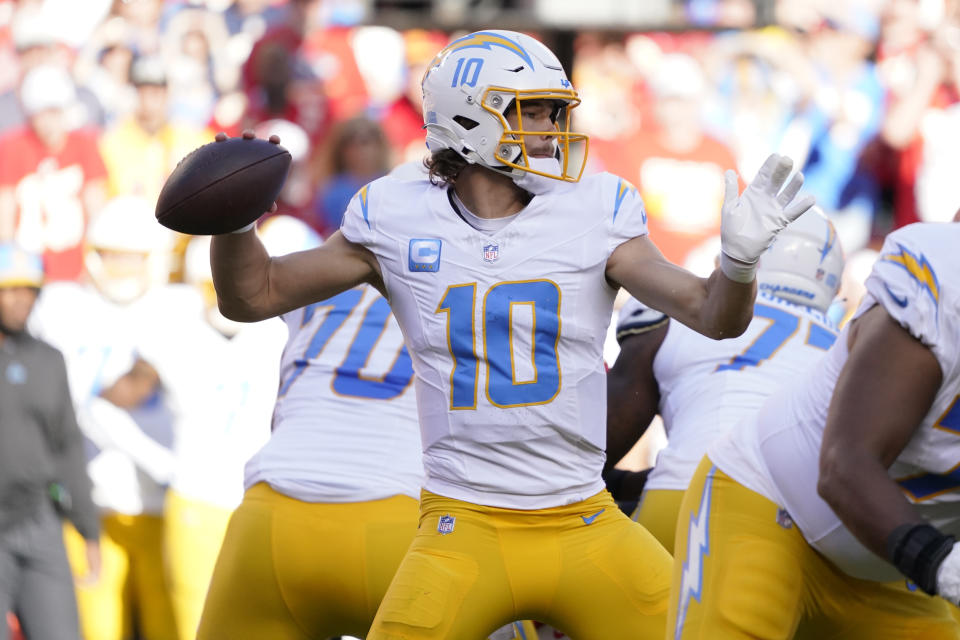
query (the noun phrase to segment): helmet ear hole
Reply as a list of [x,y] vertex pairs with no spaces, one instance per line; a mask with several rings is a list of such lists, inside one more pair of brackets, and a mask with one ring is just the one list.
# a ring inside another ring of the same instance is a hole
[[466,130],[471,130],[480,124],[474,120],[461,115],[453,116],[454,121]]

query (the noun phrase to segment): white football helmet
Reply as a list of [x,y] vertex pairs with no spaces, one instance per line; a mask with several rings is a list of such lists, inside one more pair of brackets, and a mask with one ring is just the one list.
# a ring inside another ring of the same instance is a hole
[[[515,179],[530,173],[569,182],[577,182],[582,174],[586,159],[588,140],[586,135],[570,131],[572,110],[580,103],[577,91],[573,88],[556,56],[544,44],[529,36],[512,31],[490,30],[472,33],[454,41],[438,53],[429,64],[422,80],[423,104],[427,147],[431,152],[448,148],[454,150],[469,162],[507,172]],[[522,100],[553,100],[557,106],[553,131],[528,131],[524,129],[521,110]],[[557,148],[558,174],[533,168],[527,153],[525,137],[530,135],[555,137]],[[503,114],[512,106],[516,106],[520,115],[517,129],[511,128]]]
[[779,233],[770,247],[760,258],[757,276],[759,289],[775,296],[825,312],[836,296],[840,285],[845,261],[837,233],[832,224],[819,207],[813,207]]
[[311,227],[296,217],[285,215],[278,215],[269,218],[258,226],[257,232],[267,251],[272,256],[278,256],[314,248],[322,244],[322,238]]
[[86,271],[92,282],[105,297],[119,304],[126,304],[139,298],[150,288],[164,284],[169,280],[173,234],[157,223],[151,203],[143,197],[126,195],[113,198],[95,217],[87,230],[84,263]]

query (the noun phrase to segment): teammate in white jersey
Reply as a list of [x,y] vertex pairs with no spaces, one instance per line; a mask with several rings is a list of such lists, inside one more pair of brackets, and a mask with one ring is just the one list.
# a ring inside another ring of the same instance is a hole
[[[760,290],[754,309],[754,317],[745,334],[733,339],[715,342],[631,298],[621,310],[616,334],[622,349],[608,376],[608,418],[607,467],[604,474],[616,500],[636,500],[639,496],[636,480],[646,477],[642,500],[634,515],[673,554],[676,523],[682,497],[708,445],[742,419],[753,414],[778,387],[792,381],[817,362],[836,339],[836,328],[824,314],[838,292],[844,264],[843,252],[832,224],[816,207],[785,229],[761,258],[757,278]],[[649,476],[611,468],[631,448],[657,412],[662,416],[668,440]]]
[[951,286],[960,274],[960,224],[927,223],[908,226],[889,235],[866,283],[867,294],[854,317],[818,366],[770,398],[758,413],[709,447],[684,500],[679,523],[669,629],[674,638],[788,638],[801,622],[802,637],[885,638],[960,638],[960,631],[945,602],[919,592],[938,593],[955,604],[960,600],[960,552],[954,551],[954,536],[960,533],[960,483],[954,473],[960,453],[955,400],[960,392],[960,298]]
[[451,42],[430,64],[422,82],[432,182],[401,182],[387,176],[366,186],[351,200],[341,229],[319,249],[271,259],[250,231],[214,237],[212,258],[221,309],[236,320],[257,320],[323,300],[365,281],[386,292],[414,363],[426,476],[419,529],[381,605],[368,638],[476,638],[517,617],[543,620],[577,638],[662,638],[670,557],[651,535],[619,512],[603,485],[606,380],[601,350],[617,287],[622,286],[644,302],[715,338],[740,335],[749,323],[755,292],[755,262],[781,228],[812,205],[810,197],[795,199],[803,179],[797,174],[784,188],[792,163],[772,155],[743,195],[737,196],[735,173],[727,174],[721,269],[703,280],[666,261],[646,235],[645,210],[635,189],[618,177],[604,173],[579,180],[586,152],[586,137],[570,132],[570,116],[579,99],[555,56],[537,40],[515,32],[486,30]]
[[[132,195],[112,199],[88,229],[84,259],[87,283],[59,282],[46,286],[31,321],[35,331],[63,351],[79,423],[87,441],[88,471],[92,479],[94,500],[101,510],[102,569],[99,580],[78,582],[77,595],[81,626],[86,639],[119,640],[134,632],[147,640],[168,640],[176,637],[170,596],[162,559],[163,509],[166,487],[173,472],[173,419],[162,392],[131,393],[146,375],[152,376],[151,366],[136,357],[140,335],[158,330],[163,320],[153,310],[164,307],[170,289],[161,285],[167,280],[170,233],[155,223],[152,203]],[[86,572],[83,539],[70,527],[65,536],[70,561],[77,576]]]

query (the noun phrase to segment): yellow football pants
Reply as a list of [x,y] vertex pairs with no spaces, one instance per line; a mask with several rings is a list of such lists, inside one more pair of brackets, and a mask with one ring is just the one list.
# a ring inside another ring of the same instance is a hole
[[[171,490],[167,495],[165,506],[165,549],[176,624],[181,640],[193,640],[196,636],[204,602],[230,516],[231,511],[214,505],[190,499]],[[256,589],[258,585],[250,585],[250,589]]]
[[[169,589],[163,568],[163,519],[157,516],[112,514],[103,516],[101,539],[101,570],[99,580],[93,584],[79,584],[76,589],[81,628],[85,640],[120,640],[126,638],[140,637],[144,640],[177,640]],[[75,576],[84,576],[87,570],[84,540],[70,524],[64,526],[64,537],[69,560]],[[133,615],[135,610],[138,632],[134,634]]]
[[416,530],[418,507],[416,499],[404,495],[362,503],[310,503],[286,497],[262,482],[250,488],[231,519],[210,588],[198,636],[203,640],[229,640],[241,638],[304,639],[344,635],[365,636],[385,591]]
[[650,490],[643,492],[640,503],[632,515],[632,519],[646,528],[664,547],[672,555],[674,551],[677,519],[685,492],[678,490]]
[[367,640],[421,639],[478,640],[513,619],[532,619],[546,622],[578,640],[607,640],[618,638],[661,640],[664,628],[672,558],[646,530],[623,515],[606,491],[573,505],[530,511],[494,508],[446,498],[425,491],[421,499],[420,527],[393,580],[374,621]]
[[790,639],[800,626],[799,638],[857,640],[956,640],[960,633],[944,600],[907,590],[905,581],[882,583],[859,580],[842,573],[808,545],[785,511],[768,499],[740,485],[718,469],[705,456],[685,495],[677,524],[676,549],[667,631],[674,640]]

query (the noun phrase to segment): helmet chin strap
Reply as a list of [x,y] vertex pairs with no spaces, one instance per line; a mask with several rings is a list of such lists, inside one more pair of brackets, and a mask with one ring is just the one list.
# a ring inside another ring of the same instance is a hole
[[[535,195],[541,195],[552,191],[564,182],[559,179],[537,174],[530,171],[523,171],[521,175],[513,175],[512,179],[517,186]],[[556,157],[544,158],[529,157],[528,164],[530,169],[557,176],[561,175],[561,166],[559,161]]]

